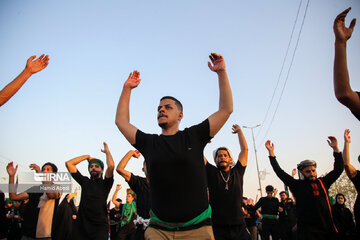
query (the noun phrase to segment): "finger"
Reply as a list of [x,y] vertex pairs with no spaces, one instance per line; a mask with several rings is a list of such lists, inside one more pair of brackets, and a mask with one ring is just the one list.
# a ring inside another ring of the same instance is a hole
[[354,18],[351,22],[349,28],[353,31],[354,28],[356,23],[356,18]]
[[42,59],[44,56],[44,54],[43,54],[37,59],[42,60],[44,59]]
[[36,55],[34,55],[30,57],[27,61],[28,62],[32,62],[36,57]]
[[212,71],[213,69],[213,68],[210,62],[208,62],[208,66]]
[[349,7],[349,8],[345,10],[339,14],[338,15],[336,18],[337,19],[341,18],[345,18],[348,13],[351,9],[351,7]]

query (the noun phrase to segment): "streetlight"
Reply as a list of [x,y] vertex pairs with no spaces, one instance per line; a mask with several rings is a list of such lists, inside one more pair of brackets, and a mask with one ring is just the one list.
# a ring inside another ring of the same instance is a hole
[[259,169],[257,156],[257,152],[256,148],[254,135],[253,130],[253,129],[258,127],[262,125],[260,124],[257,125],[252,127],[244,126],[243,127],[243,128],[247,128],[251,129],[253,141],[255,154],[256,162],[258,177],[259,185],[259,189],[261,197],[263,197],[262,192],[261,182]]

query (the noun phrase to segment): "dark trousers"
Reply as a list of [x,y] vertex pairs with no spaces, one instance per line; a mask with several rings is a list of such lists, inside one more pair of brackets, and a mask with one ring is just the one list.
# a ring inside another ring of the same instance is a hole
[[237,239],[246,240],[251,240],[251,236],[247,229],[245,225],[213,225],[213,229],[215,240],[239,240]]
[[276,219],[271,219],[263,218],[262,221],[262,238],[263,236],[264,240],[268,240],[270,239],[270,235],[272,236],[272,240],[276,240],[280,239],[280,233],[279,229],[278,220]]

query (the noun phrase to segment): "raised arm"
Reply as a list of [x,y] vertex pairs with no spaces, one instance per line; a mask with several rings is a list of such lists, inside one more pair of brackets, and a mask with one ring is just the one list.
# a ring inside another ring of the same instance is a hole
[[75,173],[77,172],[77,168],[76,165],[85,160],[89,161],[91,159],[90,155],[84,155],[77,157],[67,161],[65,164],[67,168],[70,173]]
[[349,145],[351,143],[351,139],[349,134],[350,132],[349,128],[348,130],[347,128],[344,133],[344,141],[343,158],[345,171],[348,177],[350,178],[354,178],[357,174],[357,172],[355,168],[350,164]]
[[138,86],[141,80],[140,77],[140,72],[139,72],[135,70],[134,72],[130,73],[129,77],[128,78],[124,84],[122,92],[118,103],[115,122],[118,128],[125,137],[129,142],[131,144],[135,144],[136,142],[136,136],[137,128],[130,123],[130,117],[129,108],[131,91]]
[[13,162],[10,162],[7,166],[6,168],[9,176],[9,198],[14,201],[21,201],[29,198],[29,195],[25,192],[24,192],[17,194],[15,190],[14,180],[15,176],[18,167],[17,165],[14,169]]
[[211,53],[210,57],[211,63],[207,62],[210,69],[218,74],[219,86],[219,107],[218,111],[213,114],[208,118],[210,126],[210,137],[214,137],[219,130],[220,130],[227,120],[233,111],[233,103],[232,94],[228,78],[226,71],[224,58],[220,55],[215,53]]
[[343,171],[344,169],[344,163],[343,161],[341,152],[339,151],[337,139],[333,136],[329,136],[327,141],[329,145],[333,150],[333,154],[335,159],[334,164],[334,169],[331,171],[323,178],[326,183],[329,188],[331,184],[336,181]]
[[350,39],[357,19],[353,19],[350,24],[349,29],[345,25],[345,20],[346,16],[351,9],[352,8],[348,8],[337,16],[334,22],[334,26],[333,27],[335,35],[335,48],[334,71],[334,89],[337,100],[347,107],[354,113],[360,114],[360,97],[356,92],[351,89],[348,70],[347,65],[347,59],[346,52],[347,40]]
[[122,159],[119,163],[116,169],[116,170],[127,182],[130,180],[131,176],[131,172],[125,170],[125,168],[131,158],[132,157],[139,158],[140,156],[140,152],[136,150],[130,150]]
[[112,198],[112,201],[114,205],[118,208],[120,207],[120,203],[116,201],[118,193],[121,188],[121,185],[119,184],[117,184],[114,194]]
[[294,178],[281,169],[276,159],[274,152],[274,144],[269,140],[267,140],[265,144],[265,146],[269,153],[269,156],[270,162],[274,171],[278,177],[282,180],[284,184],[290,187],[294,186],[293,185],[296,181]]
[[236,124],[235,123],[232,127],[233,133],[238,135],[238,138],[240,146],[240,150],[241,150],[238,157],[238,161],[240,162],[243,167],[247,166],[248,156],[248,148],[247,143],[240,126]]
[[0,107],[4,104],[19,90],[32,74],[33,74],[40,71],[45,68],[48,64],[49,59],[48,55],[47,55],[42,54],[38,59],[34,60],[37,56],[31,56],[27,61],[27,63],[25,69],[11,82],[3,88],[0,92]]
[[114,166],[114,162],[111,154],[109,150],[108,146],[106,142],[104,142],[104,149],[101,150],[102,152],[106,154],[106,158],[107,168],[105,173],[105,177],[108,178],[114,177],[113,176]]

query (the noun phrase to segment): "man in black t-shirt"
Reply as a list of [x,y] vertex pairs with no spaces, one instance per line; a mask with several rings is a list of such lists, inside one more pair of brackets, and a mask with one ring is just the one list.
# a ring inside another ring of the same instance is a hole
[[252,239],[246,227],[242,209],[243,193],[243,178],[246,166],[247,166],[248,152],[247,143],[239,125],[235,124],[232,129],[233,133],[237,134],[239,141],[241,150],[237,162],[232,169],[231,166],[233,162],[233,158],[229,149],[225,147],[217,148],[214,152],[214,160],[216,167],[206,161],[206,167],[208,183],[210,204],[212,208],[212,214],[213,228],[215,239],[219,240],[224,239]]
[[265,145],[269,153],[270,162],[276,175],[282,180],[284,184],[288,185],[296,200],[297,226],[297,234],[298,240],[330,240],[335,239],[336,229],[332,218],[330,202],[329,203],[328,191],[329,187],[336,181],[341,174],[344,168],[344,165],[341,152],[339,150],[337,140],[334,136],[328,136],[328,145],[333,149],[333,155],[335,159],[334,164],[334,169],[324,176],[317,178],[316,162],[312,160],[305,160],[298,164],[298,168],[299,180],[295,179],[280,168],[274,153],[274,145],[268,140]]
[[337,16],[334,22],[334,26],[333,27],[335,35],[335,48],[334,71],[334,85],[335,95],[339,102],[346,106],[353,114],[360,121],[360,93],[352,90],[350,83],[349,75],[347,65],[346,49],[347,45],[347,41],[351,38],[354,27],[355,27],[356,19],[353,19],[350,24],[349,29],[345,25],[345,20],[346,16],[351,9],[352,8],[348,8]]
[[150,192],[149,181],[147,175],[146,165],[144,161],[143,165],[143,169],[142,169],[145,174],[146,178],[134,175],[130,172],[124,169],[132,157],[139,158],[141,154],[136,150],[130,150],[122,159],[117,166],[116,170],[126,181],[131,189],[135,192],[136,196],[137,217],[135,222],[136,222],[135,240],[140,240],[144,239],[144,233],[147,227],[150,216]]
[[[68,170],[81,187],[81,198],[78,211],[77,219],[74,228],[73,239],[102,240],[108,239],[108,234],[109,228],[108,223],[107,202],[107,198],[113,183],[113,177],[114,163],[107,144],[104,141],[104,150],[100,150],[106,154],[107,169],[103,180],[102,176],[104,169],[104,165],[101,160],[93,158],[88,155],[79,156],[66,162],[66,166]],[[76,165],[85,160],[89,161],[88,169],[91,177],[89,178],[82,175],[77,169]]]
[[112,201],[115,206],[115,207],[111,209],[109,214],[110,222],[110,239],[112,240],[116,239],[117,233],[119,229],[120,220],[123,206],[122,201],[120,198],[117,198],[118,193],[121,188],[121,184],[117,184],[112,200]]
[[279,223],[281,234],[281,239],[284,240],[291,240],[296,239],[296,235],[295,226],[297,221],[296,216],[295,209],[295,205],[291,198],[289,198],[286,192],[282,191],[279,195],[280,195],[279,216]]
[[[344,134],[345,144],[344,142],[343,156],[345,171],[350,180],[352,181],[355,187],[358,194],[354,205],[354,212],[356,227],[356,233],[359,238],[360,238],[360,199],[359,195],[360,191],[360,171],[355,169],[353,165],[351,163],[350,165],[349,145],[351,141],[350,134],[349,136],[350,130],[346,129]],[[360,155],[358,160],[360,161]]]
[[[211,226],[211,209],[208,201],[206,177],[203,152],[205,146],[209,141],[219,131],[233,111],[232,95],[225,67],[225,62],[222,56],[212,52],[208,65],[211,70],[217,73],[219,81],[220,99],[219,109],[207,119],[198,125],[179,131],[179,125],[183,115],[182,105],[176,98],[167,96],[162,98],[158,107],[158,123],[162,131],[162,135],[147,134],[139,130],[129,122],[129,102],[132,89],[137,87],[140,82],[140,73],[134,70],[125,83],[120,97],[116,115],[116,125],[130,143],[141,152],[145,159],[149,178],[151,206],[150,219],[150,224],[145,233],[145,239],[158,239],[162,236],[167,236],[175,234],[181,239],[213,239],[213,234]],[[167,82],[163,86],[171,86],[171,83]]]
[[262,232],[264,239],[264,240],[268,240],[271,234],[273,240],[274,240],[280,239],[280,233],[278,224],[278,220],[279,200],[275,197],[274,196],[274,190],[273,186],[269,185],[265,188],[267,196],[265,197],[261,197],[257,203],[256,203],[254,208],[255,210],[261,207],[261,211],[262,219],[261,221],[262,225]]

